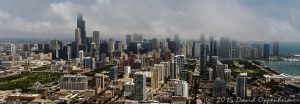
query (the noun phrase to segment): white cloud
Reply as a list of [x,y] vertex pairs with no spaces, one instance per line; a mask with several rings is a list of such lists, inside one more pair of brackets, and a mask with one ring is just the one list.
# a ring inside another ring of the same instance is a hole
[[[296,41],[300,38],[299,31],[292,22],[265,14],[241,4],[241,2],[235,1],[221,1],[199,0],[184,1],[164,0],[165,1],[157,0],[142,1],[138,0],[99,0],[87,5],[76,2],[69,1],[63,2],[54,2],[49,4],[43,8],[41,14],[35,14],[41,16],[35,20],[30,20],[17,15],[18,16],[13,16],[6,12],[0,10],[0,24],[5,27],[0,29],[0,37],[4,34],[22,35],[31,34],[42,36],[57,35],[73,38],[74,31],[76,27],[76,17],[77,13],[82,13],[86,21],[86,25],[87,35],[90,36],[93,30],[100,30],[103,35],[109,37],[115,37],[119,38],[128,33],[132,33],[136,32],[145,34],[145,37],[162,37],[171,36],[178,33],[181,38],[190,39],[199,38],[201,33],[219,32],[224,36],[229,36],[235,39],[252,40],[278,40],[285,36],[284,41]],[[295,9],[291,8],[282,10],[290,10],[285,12],[290,12],[290,16],[291,20],[295,21],[295,17],[299,16]]]

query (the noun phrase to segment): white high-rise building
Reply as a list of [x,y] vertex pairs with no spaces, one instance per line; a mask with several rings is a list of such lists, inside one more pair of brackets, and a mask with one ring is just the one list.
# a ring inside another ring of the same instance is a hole
[[16,48],[15,44],[9,44],[7,47],[6,51],[10,54],[8,55],[12,55],[16,53]]
[[134,75],[134,89],[133,93],[134,91],[133,98],[134,100],[143,101],[147,99],[146,84],[146,76],[144,72],[136,72]]
[[231,69],[227,69],[229,68],[225,69],[225,74],[224,78],[225,82],[230,83],[231,81]]
[[81,36],[80,32],[81,34],[80,28],[76,28],[75,33],[75,38],[76,48],[78,48],[78,46],[82,44],[82,43],[81,39],[82,41]]
[[154,69],[157,69],[159,71],[159,75],[158,78],[159,76],[158,80],[161,82],[165,81],[164,80],[165,73],[164,66],[163,64],[154,64]]
[[163,79],[166,78],[170,77],[170,63],[168,62],[161,62],[159,63],[163,65],[164,76]]
[[189,97],[188,96],[188,83],[186,81],[178,80],[177,82],[176,80],[175,92],[175,96]]
[[124,66],[124,73],[123,77],[125,78],[129,78],[129,74],[131,73],[131,66]]
[[85,51],[81,50],[79,51],[78,52],[78,58],[82,61],[84,58],[84,52]]
[[96,93],[98,93],[103,90],[105,89],[105,77],[108,77],[106,75],[102,74],[95,74],[94,79],[95,77],[95,86],[96,90],[95,88]]
[[209,81],[213,81],[213,70],[214,69],[210,68],[208,70],[208,79]]

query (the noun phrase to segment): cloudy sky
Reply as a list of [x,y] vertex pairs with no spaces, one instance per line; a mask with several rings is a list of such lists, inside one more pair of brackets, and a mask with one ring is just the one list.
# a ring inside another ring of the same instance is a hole
[[265,40],[270,41],[274,40],[287,41],[298,41],[300,38],[300,11],[300,0],[69,0],[71,1],[63,0],[0,0],[0,38],[73,38],[76,25],[76,15],[79,13],[83,14],[86,24],[87,36],[91,36],[93,30],[97,30],[101,31],[101,36],[115,38],[125,37],[124,34],[135,33],[142,33],[146,37],[150,38],[155,37],[159,37],[164,38],[175,34],[179,34],[181,38],[188,39],[194,39],[199,38],[202,33],[207,34],[216,33],[220,36],[229,36],[234,39],[251,40]]

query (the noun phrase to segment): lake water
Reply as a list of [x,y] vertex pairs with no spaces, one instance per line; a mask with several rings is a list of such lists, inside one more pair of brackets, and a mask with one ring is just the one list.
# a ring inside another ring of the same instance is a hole
[[272,69],[280,73],[283,73],[291,75],[300,76],[300,61],[265,61],[265,64],[271,68]]

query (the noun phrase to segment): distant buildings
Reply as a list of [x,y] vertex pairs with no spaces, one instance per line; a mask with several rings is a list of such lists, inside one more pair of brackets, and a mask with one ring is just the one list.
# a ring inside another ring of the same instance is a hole
[[60,82],[60,90],[63,91],[84,91],[88,89],[88,85],[87,76],[77,75],[65,75],[61,77]]

